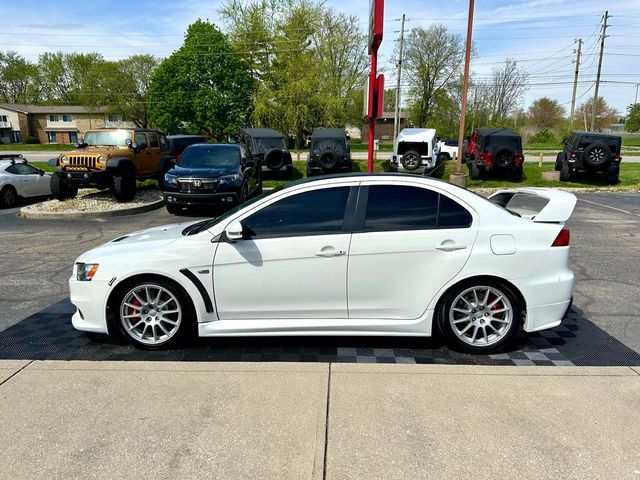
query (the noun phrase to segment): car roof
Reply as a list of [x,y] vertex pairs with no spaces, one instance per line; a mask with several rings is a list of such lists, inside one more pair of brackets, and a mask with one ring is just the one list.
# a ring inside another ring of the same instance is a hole
[[485,137],[490,136],[507,136],[520,137],[520,134],[511,129],[507,128],[477,128],[477,130],[481,136]]
[[120,130],[140,132],[154,132],[164,134],[161,130],[149,128],[130,127],[101,127],[99,128],[91,128],[86,131],[113,131]]
[[315,128],[312,133],[312,139],[319,138],[343,138],[347,136],[345,128]]
[[256,138],[284,138],[283,134],[279,132],[269,128],[245,128],[241,130],[245,135]]
[[192,148],[197,148],[218,147],[224,147],[239,148],[240,146],[239,144],[235,143],[218,143],[214,144],[208,143],[195,143],[197,144],[192,144],[187,147],[187,148],[191,149]]
[[573,134],[584,135],[594,136],[599,137],[604,137],[621,139],[620,135],[608,134],[600,132],[577,131],[574,131]]

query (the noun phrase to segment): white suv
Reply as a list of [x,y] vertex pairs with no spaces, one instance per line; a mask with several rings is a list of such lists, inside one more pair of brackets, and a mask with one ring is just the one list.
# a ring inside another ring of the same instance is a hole
[[454,155],[457,155],[458,151],[458,139],[445,139],[438,141],[434,150],[434,155],[437,159],[445,161],[446,160],[450,160],[454,158]]
[[427,171],[432,170],[436,167],[436,163],[437,158],[434,154],[434,146],[436,139],[436,130],[428,128],[405,128],[399,134],[394,144],[393,154],[391,160],[391,169],[397,171],[399,167],[412,172],[422,166]]

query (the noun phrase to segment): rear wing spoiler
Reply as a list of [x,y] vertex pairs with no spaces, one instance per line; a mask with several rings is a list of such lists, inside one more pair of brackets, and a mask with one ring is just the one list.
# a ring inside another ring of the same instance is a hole
[[514,211],[523,217],[530,218],[532,221],[542,223],[564,223],[569,219],[575,207],[577,199],[572,193],[562,191],[549,188],[531,188],[524,188],[501,190],[488,197],[490,201],[504,208]]

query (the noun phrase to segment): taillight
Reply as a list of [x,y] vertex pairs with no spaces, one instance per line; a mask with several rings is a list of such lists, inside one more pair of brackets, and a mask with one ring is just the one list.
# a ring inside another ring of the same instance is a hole
[[552,247],[564,247],[569,246],[570,242],[570,232],[568,228],[564,227],[563,227],[557,236],[552,245]]
[[570,152],[570,157],[572,158],[576,158],[577,154],[575,151],[571,151],[573,152]]
[[616,162],[620,162],[621,160],[621,156],[619,155],[615,155],[615,160]]
[[522,154],[518,153],[514,155],[514,160],[516,164],[520,164],[524,162],[524,157]]
[[492,161],[492,153],[490,152],[485,152],[480,154],[480,160],[483,162],[487,163],[491,163]]

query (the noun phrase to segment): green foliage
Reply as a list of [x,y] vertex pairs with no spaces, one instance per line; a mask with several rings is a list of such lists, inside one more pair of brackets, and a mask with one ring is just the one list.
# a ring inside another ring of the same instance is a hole
[[151,117],[158,126],[171,133],[182,131],[195,134],[204,133],[218,140],[222,140],[224,136],[238,133],[239,129],[246,125],[250,110],[253,82],[249,66],[233,49],[226,36],[214,24],[199,20],[188,27],[183,46],[160,64],[153,75],[147,95],[149,99],[149,110]]
[[15,52],[11,51],[4,53],[0,51],[0,101],[12,103],[31,103],[37,101],[39,96],[38,87],[38,77],[39,73],[37,67]]
[[23,143],[28,144],[37,144],[39,143],[37,139],[35,137],[31,136],[26,136],[23,141]]
[[558,141],[557,134],[550,129],[546,128],[539,131],[528,139],[530,143],[539,143],[546,144],[555,143]]
[[534,101],[529,108],[527,116],[527,123],[537,128],[544,129],[548,129],[556,127],[562,121],[564,113],[564,109],[557,100],[551,99],[547,97],[543,97]]
[[636,103],[628,106],[628,114],[625,123],[625,130],[629,132],[636,132],[640,131],[640,103]]
[[47,103],[80,104],[87,103],[83,100],[92,89],[87,82],[93,69],[105,63],[104,59],[100,53],[69,53],[59,52],[53,53],[49,52],[40,55],[37,67],[40,73],[39,82],[39,87],[42,95],[41,100]]

